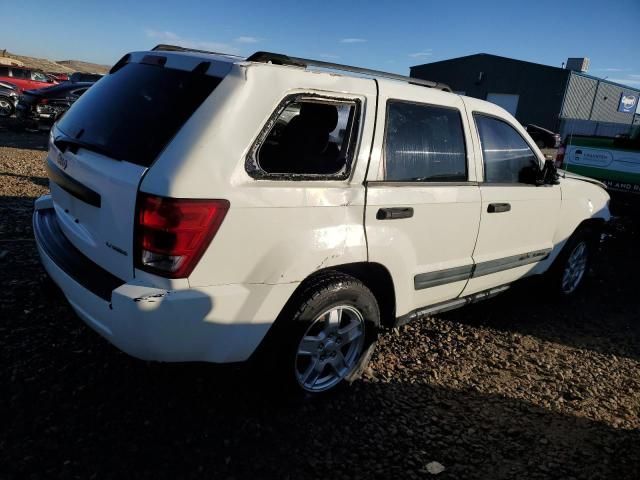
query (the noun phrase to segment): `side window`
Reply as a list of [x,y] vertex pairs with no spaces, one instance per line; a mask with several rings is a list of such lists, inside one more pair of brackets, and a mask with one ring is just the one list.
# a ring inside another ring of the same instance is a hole
[[12,69],[12,76],[13,78],[22,79],[30,79],[30,73],[28,70],[20,69],[14,69],[16,68]]
[[48,81],[48,77],[42,73],[40,72],[32,72],[31,75],[31,80],[37,81],[46,82]]
[[460,113],[457,109],[423,105],[398,101],[393,101],[388,103],[384,150],[385,181],[423,181],[428,182],[467,181],[467,164],[462,122]]
[[253,149],[247,167],[248,172],[254,177],[283,178],[294,175],[316,179],[329,177],[343,179],[348,177],[355,148],[359,110],[358,102],[325,99],[297,95],[286,100],[280,106],[261,135]]
[[9,68],[6,66],[0,66],[0,76],[9,76]]
[[483,153],[484,165],[484,182],[489,183],[530,183],[535,167],[539,165],[538,159],[527,143],[517,131],[507,123],[498,119],[478,114],[473,114],[477,126]]

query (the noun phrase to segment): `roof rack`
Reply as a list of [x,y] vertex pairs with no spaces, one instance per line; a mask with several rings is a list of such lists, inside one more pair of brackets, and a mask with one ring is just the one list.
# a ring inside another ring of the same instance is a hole
[[448,85],[441,83],[375,70],[334,63],[288,56],[283,54],[259,51],[247,58],[247,61],[304,67],[305,68],[311,66],[333,70],[349,72],[364,75],[388,79],[395,80],[442,90],[449,92],[453,91]]
[[197,49],[184,47],[175,45],[163,44],[157,44],[151,51],[166,51],[187,52],[191,52],[211,54],[242,59],[246,58],[241,56],[236,55],[217,52]]

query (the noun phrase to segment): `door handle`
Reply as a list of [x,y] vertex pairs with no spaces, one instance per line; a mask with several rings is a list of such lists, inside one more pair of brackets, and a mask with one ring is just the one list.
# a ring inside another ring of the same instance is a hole
[[508,203],[492,203],[488,205],[487,212],[490,213],[498,213],[507,212],[511,210],[511,205]]
[[380,208],[375,216],[379,220],[383,220],[398,219],[409,218],[413,216],[413,208],[409,207],[396,207],[392,208]]

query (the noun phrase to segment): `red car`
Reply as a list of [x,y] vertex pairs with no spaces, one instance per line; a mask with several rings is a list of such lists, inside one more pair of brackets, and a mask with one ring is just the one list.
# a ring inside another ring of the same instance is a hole
[[21,90],[39,89],[50,86],[56,83],[45,74],[39,71],[23,67],[0,65],[0,81],[5,81],[13,83]]
[[54,82],[62,82],[70,80],[68,74],[64,73],[46,73],[47,77],[51,78]]

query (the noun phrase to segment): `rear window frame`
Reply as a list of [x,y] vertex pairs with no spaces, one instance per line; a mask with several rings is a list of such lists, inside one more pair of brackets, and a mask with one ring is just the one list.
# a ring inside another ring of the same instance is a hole
[[[245,170],[250,177],[256,180],[303,181],[333,180],[344,181],[350,178],[354,170],[355,159],[360,145],[363,109],[362,102],[360,98],[329,93],[305,92],[300,92],[287,95],[283,98],[264,124],[254,141],[245,159]],[[347,155],[345,161],[346,168],[341,172],[330,174],[269,173],[261,169],[259,161],[259,151],[273,128],[284,111],[290,104],[305,100],[352,105],[355,109],[354,117],[349,136]]]

